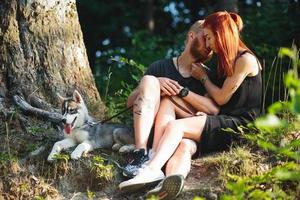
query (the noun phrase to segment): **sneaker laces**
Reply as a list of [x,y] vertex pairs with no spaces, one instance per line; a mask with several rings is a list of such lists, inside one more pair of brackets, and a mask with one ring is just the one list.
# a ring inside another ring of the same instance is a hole
[[149,161],[149,158],[147,154],[145,154],[145,150],[144,149],[141,149],[133,151],[129,159],[129,162],[127,162],[131,165],[138,166],[142,166],[148,159]]

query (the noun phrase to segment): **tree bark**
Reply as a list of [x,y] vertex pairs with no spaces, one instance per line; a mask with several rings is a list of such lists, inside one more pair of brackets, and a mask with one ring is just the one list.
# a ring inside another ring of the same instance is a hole
[[98,117],[102,117],[104,112],[104,107],[101,101],[88,61],[78,17],[75,0],[5,0],[1,0],[0,7],[0,98],[7,98],[17,94],[22,94],[25,98],[34,95],[44,98],[48,102],[54,105],[58,105],[56,92],[64,96],[70,95],[75,88],[80,92],[85,99],[89,107]]

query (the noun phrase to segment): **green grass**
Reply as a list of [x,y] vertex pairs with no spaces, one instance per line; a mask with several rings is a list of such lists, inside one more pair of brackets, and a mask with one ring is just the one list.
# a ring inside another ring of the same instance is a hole
[[114,166],[110,164],[106,164],[104,159],[100,156],[94,156],[92,159],[91,170],[95,175],[95,177],[99,180],[100,180],[99,182],[103,184],[104,183],[112,180],[115,174],[115,170]]

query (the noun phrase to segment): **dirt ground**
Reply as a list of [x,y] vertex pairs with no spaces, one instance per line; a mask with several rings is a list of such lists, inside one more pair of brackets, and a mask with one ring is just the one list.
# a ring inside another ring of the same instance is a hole
[[[47,199],[70,199],[74,200],[97,199],[109,200],[145,199],[146,190],[142,190],[137,193],[131,194],[121,194],[117,186],[124,179],[121,175],[120,170],[114,171],[114,176],[109,180],[105,180],[97,178],[91,169],[91,158],[104,152],[100,150],[92,152],[82,159],[75,161],[61,161],[57,163],[48,163],[46,160],[54,142],[61,137],[56,126],[50,123],[47,123],[39,119],[23,116],[16,110],[7,111],[0,114],[0,200],[17,199],[34,199],[38,200]],[[191,171],[185,182],[184,190],[177,199],[181,200],[192,199],[196,196],[206,197],[206,199],[217,199],[221,190],[217,178],[217,170],[213,167],[206,166],[201,158],[193,161]],[[109,151],[104,151],[112,158],[117,158],[116,154]],[[70,153],[67,150],[66,154]],[[116,169],[118,169],[113,163]]]

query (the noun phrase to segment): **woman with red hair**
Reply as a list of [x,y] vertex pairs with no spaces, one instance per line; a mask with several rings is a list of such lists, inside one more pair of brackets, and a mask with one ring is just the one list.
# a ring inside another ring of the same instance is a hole
[[[210,49],[217,55],[218,61],[217,72],[218,84],[215,84],[211,81],[201,63],[195,63],[193,66],[193,76],[199,79],[207,91],[209,97],[213,99],[220,108],[218,115],[208,115],[199,111],[195,116],[186,118],[173,120],[168,123],[156,151],[153,157],[142,170],[140,170],[137,176],[120,184],[124,188],[141,188],[141,186],[152,184],[160,179],[163,179],[159,186],[147,194],[156,194],[162,199],[173,199],[178,195],[183,187],[184,178],[186,177],[190,169],[191,157],[196,151],[201,153],[224,150],[228,148],[234,140],[238,140],[238,136],[232,133],[225,132],[223,128],[230,128],[237,131],[239,125],[245,125],[255,119],[260,113],[262,91],[261,70],[261,66],[256,57],[242,41],[240,37],[240,32],[243,26],[240,16],[235,13],[229,13],[224,11],[214,13],[206,17],[203,25],[206,47]],[[179,146],[185,149],[180,152],[186,152],[185,167],[178,167],[178,163],[174,162],[173,167],[167,166],[166,171],[167,177],[163,178],[164,174],[161,169]],[[164,116],[174,111],[172,102],[167,98],[162,100],[159,110],[158,116]],[[187,100],[194,97],[188,93],[183,99]],[[186,138],[189,143],[183,144]],[[170,168],[172,173],[168,172]]]

